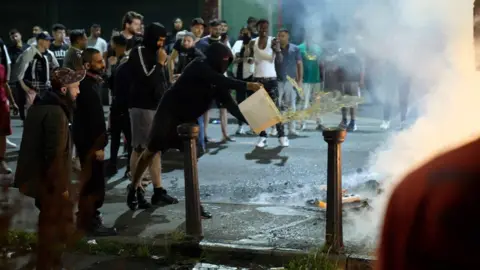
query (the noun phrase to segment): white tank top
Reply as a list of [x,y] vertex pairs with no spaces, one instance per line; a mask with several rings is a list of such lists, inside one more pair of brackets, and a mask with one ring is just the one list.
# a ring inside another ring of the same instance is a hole
[[[258,46],[259,38],[256,39],[254,45],[254,51],[255,67],[254,76],[252,77],[259,78],[276,78],[277,76],[275,68],[275,64],[274,59],[275,56],[271,47],[272,39],[272,37],[268,37],[266,48],[262,51]],[[261,59],[258,54],[256,51],[260,51],[264,54],[272,55],[272,61]]]

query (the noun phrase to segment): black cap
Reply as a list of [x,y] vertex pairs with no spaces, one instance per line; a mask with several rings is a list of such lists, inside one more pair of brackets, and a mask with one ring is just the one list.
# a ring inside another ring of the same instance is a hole
[[209,24],[210,27],[215,27],[221,25],[220,21],[218,19],[214,19],[210,21]]
[[204,20],[201,18],[196,18],[192,20],[191,26],[200,25],[206,26],[205,25]]
[[51,36],[50,36],[48,32],[44,31],[44,32],[39,33],[36,38],[38,40],[43,40],[41,39],[45,40],[52,41],[55,39]]

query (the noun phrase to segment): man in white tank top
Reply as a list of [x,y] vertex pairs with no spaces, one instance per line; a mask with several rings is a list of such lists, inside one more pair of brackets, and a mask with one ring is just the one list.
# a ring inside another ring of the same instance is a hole
[[[273,37],[268,36],[269,22],[264,19],[260,19],[257,23],[257,27],[259,35],[257,39],[250,41],[250,47],[254,53],[255,70],[253,76],[253,81],[262,83],[265,89],[277,106],[279,105],[278,100],[278,87],[277,76],[275,66],[275,57],[279,56],[281,52],[279,45]],[[284,132],[284,128],[282,123],[277,123],[276,128],[280,144],[283,147],[289,147],[289,142]],[[262,131],[256,147],[265,147],[267,144],[267,132]]]

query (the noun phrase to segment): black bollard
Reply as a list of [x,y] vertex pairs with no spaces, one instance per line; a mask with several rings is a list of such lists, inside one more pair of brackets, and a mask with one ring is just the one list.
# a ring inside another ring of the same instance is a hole
[[326,246],[334,253],[342,253],[344,248],[343,241],[342,206],[342,176],[341,143],[345,141],[346,131],[342,129],[323,130],[324,139],[328,144],[328,153],[327,176],[327,195],[326,218]]
[[199,126],[195,124],[182,124],[177,127],[177,132],[184,142],[184,167],[185,189],[186,220],[186,232],[187,236],[200,240],[203,236],[200,208],[200,200],[198,179],[197,156],[197,140],[199,132]]

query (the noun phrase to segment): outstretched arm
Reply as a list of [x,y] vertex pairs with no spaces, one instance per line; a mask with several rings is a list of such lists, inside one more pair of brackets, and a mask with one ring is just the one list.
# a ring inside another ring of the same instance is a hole
[[[214,70],[207,65],[202,65],[202,66],[198,66],[202,76],[204,80],[205,80],[209,83],[221,89],[225,89],[246,90],[247,88],[247,83],[243,81],[230,78],[227,77],[222,74],[219,73]],[[198,65],[201,65],[200,62],[199,61]]]
[[237,103],[234,100],[230,93],[230,90],[219,89],[218,91],[217,98],[225,107],[230,114],[231,114],[241,122],[248,123],[248,122],[244,117],[239,108]]

